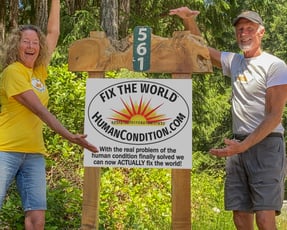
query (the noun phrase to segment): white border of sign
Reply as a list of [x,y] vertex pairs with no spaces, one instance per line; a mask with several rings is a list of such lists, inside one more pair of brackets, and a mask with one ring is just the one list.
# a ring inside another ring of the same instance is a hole
[[97,154],[84,149],[84,167],[116,167],[139,168],[158,168],[191,169],[192,165],[192,79],[107,79],[87,78],[86,95],[85,118],[85,132],[88,136],[88,140],[97,146],[100,150]]

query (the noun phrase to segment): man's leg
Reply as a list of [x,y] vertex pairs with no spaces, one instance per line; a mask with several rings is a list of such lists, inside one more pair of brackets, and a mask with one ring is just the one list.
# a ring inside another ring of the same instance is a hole
[[253,230],[254,228],[254,214],[249,212],[237,211],[233,211],[233,220],[237,230]]
[[272,210],[264,211],[256,211],[256,222],[259,230],[276,230],[276,223],[275,216],[275,212],[276,211]]
[[44,230],[45,220],[45,211],[43,210],[34,210],[30,211],[26,211],[25,214],[25,230]]

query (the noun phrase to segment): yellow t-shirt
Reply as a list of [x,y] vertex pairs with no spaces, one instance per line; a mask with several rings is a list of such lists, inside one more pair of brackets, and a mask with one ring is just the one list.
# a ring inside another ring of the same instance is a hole
[[47,78],[47,70],[45,66],[40,66],[34,69],[28,68],[19,62],[15,62],[4,69],[4,70],[0,76],[0,102],[1,106],[0,119],[0,151],[34,153],[39,153],[46,154],[46,150],[44,144],[42,129],[43,129],[43,122],[34,114],[24,106],[16,101],[13,96],[24,92],[28,90],[33,90],[39,98],[43,105],[47,106],[49,97],[45,81]]

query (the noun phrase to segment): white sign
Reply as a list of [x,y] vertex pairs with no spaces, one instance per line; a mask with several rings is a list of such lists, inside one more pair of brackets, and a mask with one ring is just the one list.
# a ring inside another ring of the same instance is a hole
[[150,79],[146,80],[142,79],[131,80],[125,79],[98,79],[90,78],[87,80],[86,95],[85,118],[85,132],[88,136],[87,139],[98,147],[99,153],[93,153],[85,149],[84,156],[84,166],[89,167],[117,167],[140,168],[160,168],[191,169],[192,163],[192,79]]

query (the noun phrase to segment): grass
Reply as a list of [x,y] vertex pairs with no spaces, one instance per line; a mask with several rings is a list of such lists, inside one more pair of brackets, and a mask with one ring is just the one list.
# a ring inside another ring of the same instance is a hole
[[280,214],[277,218],[277,226],[278,230],[286,230],[287,228],[287,200],[285,200],[283,204],[283,207],[281,211],[281,216]]
[[[215,177],[209,174],[205,173],[192,173],[192,230],[234,230],[236,229],[233,223],[232,212],[224,210],[224,174],[219,174]],[[280,215],[276,217],[277,230],[287,230],[287,200],[285,200]],[[258,228],[253,228],[256,230]]]
[[[206,210],[192,210],[192,212],[201,212],[199,213],[201,214],[197,215],[197,220],[193,219],[192,222],[192,230],[223,230],[236,230],[233,223],[232,218],[232,212],[223,211],[219,211],[219,209],[214,209],[213,211],[215,212],[213,216],[205,216]],[[281,215],[279,215],[276,219],[277,226],[277,230],[286,230],[287,228],[287,201],[285,201],[282,210]],[[255,230],[257,229],[256,227]]]

